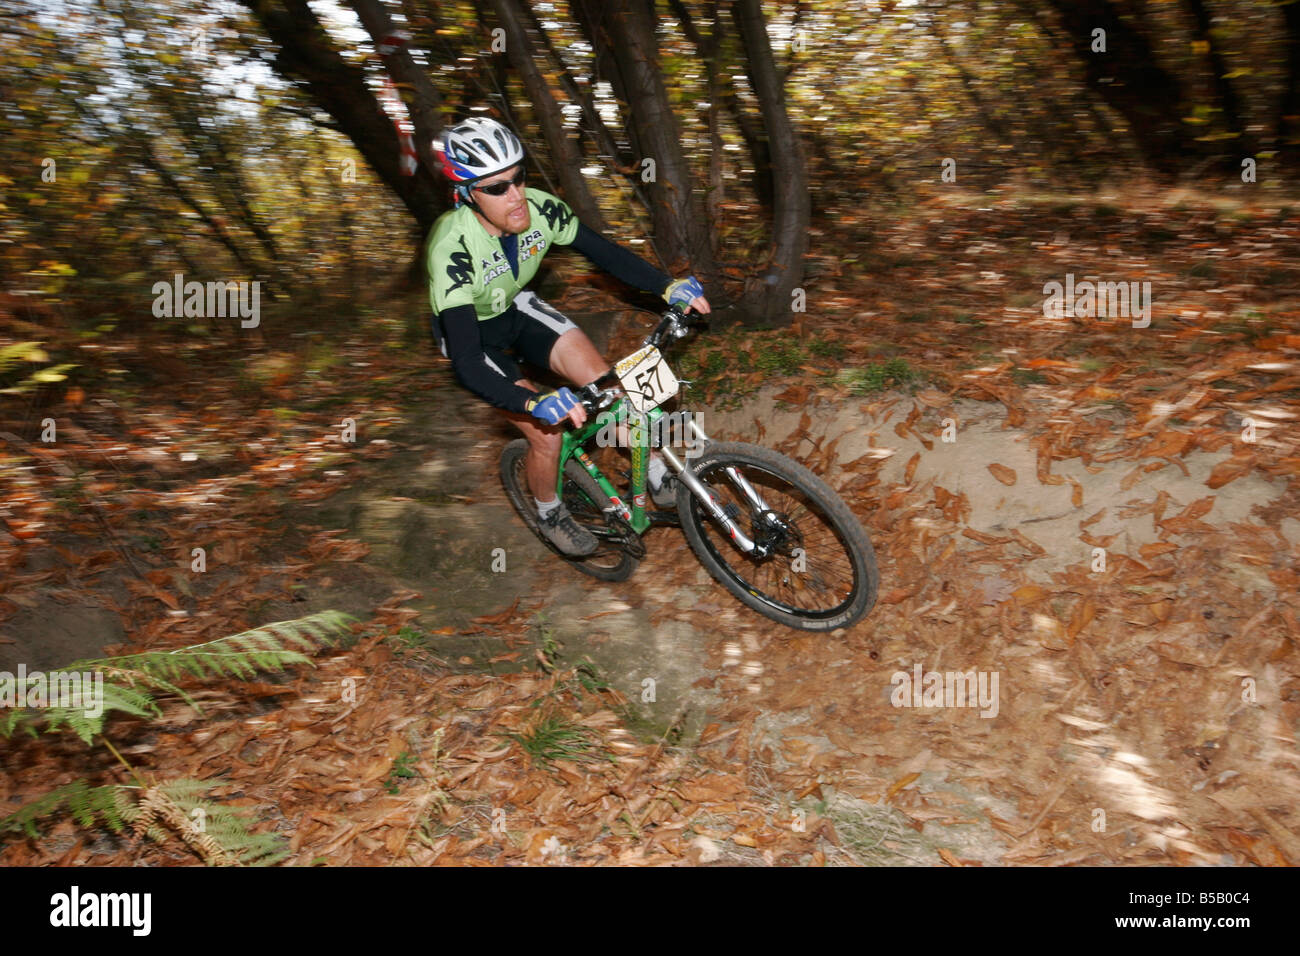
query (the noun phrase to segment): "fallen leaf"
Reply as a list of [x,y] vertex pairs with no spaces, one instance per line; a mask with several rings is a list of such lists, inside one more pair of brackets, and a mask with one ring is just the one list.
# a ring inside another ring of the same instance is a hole
[[1139,555],[1144,559],[1149,559],[1156,556],[1178,550],[1179,546],[1171,542],[1153,542],[1140,546]]
[[1009,486],[1016,484],[1017,478],[1016,472],[1011,468],[998,463],[992,463],[988,465],[988,469],[997,480],[1003,484]]
[[1034,556],[1041,556],[1046,554],[1046,550],[1031,539],[1018,530],[1013,528],[1011,534],[1017,542]]
[[1182,454],[1193,438],[1190,434],[1169,429],[1164,429],[1138,453],[1143,457],[1168,457]]
[[1080,482],[1071,477],[1067,479],[1072,486],[1071,501],[1073,507],[1078,508],[1083,507],[1084,499],[1083,488]]
[[921,453],[917,451],[909,460],[905,469],[904,480],[904,484],[911,484],[920,461]]
[[985,545],[1002,545],[1010,543],[1013,539],[1009,536],[1005,537],[1001,537],[967,527],[963,529],[962,535]]
[[513,617],[519,604],[519,598],[517,597],[510,607],[503,611],[496,614],[476,617],[471,619],[473,623],[480,624],[495,625],[499,625],[504,623]]
[[1028,584],[1018,588],[1012,592],[1012,596],[1020,608],[1042,600],[1047,597],[1049,593],[1039,586],[1035,584]]
[[888,802],[899,792],[915,781],[921,776],[920,772],[912,772],[901,777],[892,784],[887,791],[884,798],[884,802]]
[[1120,393],[1115,390],[1096,385],[1092,385],[1085,389],[1079,397],[1102,401],[1121,398]]
[[1082,630],[1095,618],[1096,608],[1091,598],[1085,598],[1076,605],[1067,629],[1067,634],[1072,642]]
[[951,397],[934,389],[926,389],[917,393],[915,397],[929,407],[934,408],[941,408],[951,403]]
[[1205,483],[1210,489],[1217,489],[1248,473],[1253,466],[1253,460],[1234,457],[1221,462],[1213,468]]

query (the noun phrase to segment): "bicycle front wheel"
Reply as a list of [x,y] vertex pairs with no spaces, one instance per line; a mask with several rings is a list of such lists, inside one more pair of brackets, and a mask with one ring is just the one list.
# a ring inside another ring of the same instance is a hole
[[[771,450],[743,443],[711,443],[704,454],[687,466],[734,523],[751,539],[765,544],[772,552],[765,558],[756,558],[742,550],[684,483],[678,482],[677,509],[688,542],[705,568],[741,602],[773,620],[806,631],[828,631],[853,624],[873,609],[880,582],[873,549],[865,530],[839,496],[808,469]],[[759,510],[745,491],[742,482],[747,482],[767,508]]]

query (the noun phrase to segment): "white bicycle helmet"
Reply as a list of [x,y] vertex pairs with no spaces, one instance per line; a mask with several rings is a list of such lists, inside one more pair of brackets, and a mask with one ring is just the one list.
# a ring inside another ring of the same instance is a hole
[[443,173],[456,184],[456,191],[465,202],[472,202],[472,192],[467,184],[500,172],[525,162],[525,152],[518,138],[508,127],[491,118],[475,117],[463,121],[445,130],[439,152]]

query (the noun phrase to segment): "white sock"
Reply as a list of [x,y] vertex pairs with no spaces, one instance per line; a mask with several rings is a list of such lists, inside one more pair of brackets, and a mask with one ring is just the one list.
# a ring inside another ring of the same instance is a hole
[[655,488],[661,487],[668,473],[667,466],[659,455],[651,455],[648,468],[648,475],[651,486]]
[[535,498],[534,500],[538,511],[539,517],[545,519],[549,514],[560,506],[560,500],[557,498],[547,502],[543,502]]

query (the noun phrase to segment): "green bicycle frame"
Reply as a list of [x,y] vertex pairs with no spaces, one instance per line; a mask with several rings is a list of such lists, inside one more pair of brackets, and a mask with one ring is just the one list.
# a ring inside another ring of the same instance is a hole
[[[652,524],[646,509],[650,438],[654,424],[665,414],[658,406],[643,414],[631,411],[625,396],[588,421],[582,428],[566,430],[562,435],[556,491],[558,497],[562,495],[562,485],[565,465],[570,458],[576,459],[606,494],[612,507],[630,526],[637,534],[643,534]],[[582,447],[600,431],[611,424],[611,415],[615,425],[620,421],[627,421],[631,461],[631,506],[622,500],[613,484],[596,465]]]

